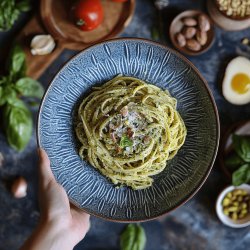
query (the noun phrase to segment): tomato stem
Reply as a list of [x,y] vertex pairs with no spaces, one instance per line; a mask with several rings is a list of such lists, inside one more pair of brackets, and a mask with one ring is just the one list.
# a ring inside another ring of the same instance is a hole
[[78,26],[82,26],[85,25],[85,21],[82,19],[78,19],[76,23]]

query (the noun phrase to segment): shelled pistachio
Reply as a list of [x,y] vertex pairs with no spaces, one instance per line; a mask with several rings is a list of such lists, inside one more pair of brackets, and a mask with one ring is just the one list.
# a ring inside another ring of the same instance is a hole
[[223,213],[227,216],[233,220],[237,220],[245,218],[250,212],[250,196],[245,190],[241,189],[236,189],[226,194],[222,201]]

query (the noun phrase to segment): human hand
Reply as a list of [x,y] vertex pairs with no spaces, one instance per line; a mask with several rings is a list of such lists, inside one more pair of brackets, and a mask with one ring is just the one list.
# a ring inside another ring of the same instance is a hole
[[65,250],[72,249],[85,235],[89,229],[90,225],[89,220],[89,215],[74,206],[70,204],[66,193],[62,186],[57,183],[50,168],[50,162],[46,153],[43,149],[39,149],[38,152],[40,160],[39,167],[39,199],[41,216],[40,217],[40,221],[37,227],[31,236],[20,250],[45,250]]

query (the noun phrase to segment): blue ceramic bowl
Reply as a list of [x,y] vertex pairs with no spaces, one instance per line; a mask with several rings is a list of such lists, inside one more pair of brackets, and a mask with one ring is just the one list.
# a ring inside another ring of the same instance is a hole
[[[56,179],[65,189],[71,202],[80,208],[91,214],[107,219],[119,221],[142,221],[152,219],[171,211],[182,204],[195,194],[202,185],[210,172],[217,153],[219,136],[219,123],[216,105],[205,81],[194,66],[185,58],[171,49],[151,41],[139,39],[116,39],[94,45],[79,53],[64,66],[55,77],[48,88],[40,107],[37,131],[39,146],[45,149],[51,161],[51,167]],[[170,91],[171,95],[177,99],[178,104],[177,108],[187,126],[187,135],[185,143],[174,159],[169,162],[165,170],[154,177],[154,182],[151,187],[144,190],[135,191],[126,187],[118,189],[88,163],[81,160],[78,154],[78,143],[74,131],[74,114],[78,104],[86,93],[90,92],[92,86],[104,83],[118,74],[136,77]]]

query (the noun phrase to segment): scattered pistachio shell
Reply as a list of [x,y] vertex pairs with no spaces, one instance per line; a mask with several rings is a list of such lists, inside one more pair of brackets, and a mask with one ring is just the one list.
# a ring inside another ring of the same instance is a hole
[[53,50],[55,47],[55,42],[51,35],[37,35],[32,39],[31,44],[31,51],[32,55],[43,55],[50,54]]

